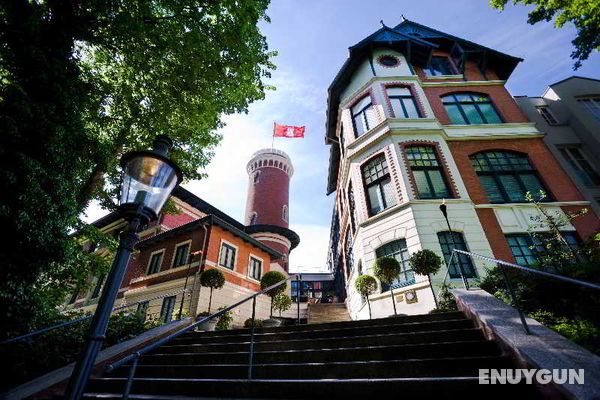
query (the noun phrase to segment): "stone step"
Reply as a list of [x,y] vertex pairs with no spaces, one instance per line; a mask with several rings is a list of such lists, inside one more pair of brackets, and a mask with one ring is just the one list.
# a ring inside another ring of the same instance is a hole
[[[483,334],[479,329],[471,328],[458,329],[382,334],[355,336],[346,336],[303,339],[297,339],[282,341],[256,342],[255,351],[263,351],[313,349],[332,349],[344,347],[361,347],[440,342],[474,340],[484,340]],[[229,342],[227,343],[180,344],[171,344],[160,347],[157,352],[171,354],[175,353],[230,352],[248,351],[249,342]]]
[[[302,338],[306,339],[313,338],[342,337],[357,337],[359,336],[390,333],[413,332],[444,330],[470,328],[474,327],[473,321],[464,318],[455,320],[433,321],[413,322],[401,324],[380,325],[361,327],[346,326],[339,328],[331,327],[330,329],[320,330],[293,332],[275,332],[255,333],[254,338],[254,342],[279,341],[292,340]],[[173,345],[194,344],[217,343],[249,342],[251,337],[250,332],[244,332],[238,335],[216,336],[191,335],[175,339],[171,342]]]

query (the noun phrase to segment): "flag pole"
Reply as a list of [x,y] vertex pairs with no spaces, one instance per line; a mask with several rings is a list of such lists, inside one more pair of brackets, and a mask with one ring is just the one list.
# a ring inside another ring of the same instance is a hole
[[275,132],[276,122],[274,122],[272,137],[272,153],[274,149],[274,144]]

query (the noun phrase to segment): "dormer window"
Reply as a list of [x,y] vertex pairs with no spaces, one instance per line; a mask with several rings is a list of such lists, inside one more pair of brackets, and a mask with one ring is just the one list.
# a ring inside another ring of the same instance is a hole
[[370,96],[366,96],[361,100],[354,105],[351,110],[352,119],[356,138],[360,136],[375,126],[376,122],[375,111],[373,106],[371,100]]
[[426,69],[425,67],[425,72],[427,76],[457,75],[457,73],[450,61],[447,57],[443,56],[432,56],[430,63]]

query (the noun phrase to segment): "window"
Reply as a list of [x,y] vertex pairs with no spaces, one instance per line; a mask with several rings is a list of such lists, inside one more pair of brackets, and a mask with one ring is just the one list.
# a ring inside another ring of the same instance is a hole
[[432,56],[429,66],[425,70],[426,76],[454,75],[457,73],[447,57],[443,56]]
[[164,255],[164,251],[160,251],[160,252],[153,253],[150,258],[146,274],[149,275],[156,273],[160,271]]
[[473,166],[487,195],[488,199],[491,203],[520,202],[525,202],[525,193],[528,191],[537,196],[541,190],[547,193],[535,170],[528,160],[526,155],[513,152],[495,151],[489,151],[476,154],[470,157]]
[[355,207],[354,194],[353,190],[352,183],[350,182],[348,190],[348,194],[347,196],[348,200],[349,210],[350,217],[352,230],[354,231],[356,230],[355,215]]
[[587,160],[582,153],[579,146],[573,146],[569,147],[559,148],[561,154],[565,159],[573,168],[576,173],[578,178],[583,185],[592,187],[600,185],[600,177]]
[[381,55],[377,60],[379,63],[386,67],[390,68],[395,67],[399,65],[400,61],[398,58],[391,55]]
[[283,205],[282,210],[282,219],[287,222],[288,220],[288,207],[287,205]]
[[546,122],[547,124],[552,125],[557,125],[558,121],[551,112],[548,106],[538,106],[540,107],[536,107],[537,112],[539,113]]
[[382,291],[385,291],[409,285],[415,282],[414,273],[410,267],[409,262],[409,256],[405,239],[400,239],[388,243],[376,249],[376,254],[377,258],[384,257],[393,257],[401,264],[401,271],[398,277],[389,285],[382,284]]
[[257,224],[257,219],[258,217],[256,212],[254,212],[251,217],[250,224],[248,225],[253,225]]
[[417,195],[419,199],[431,199],[451,197],[445,177],[436,154],[435,148],[431,146],[412,146],[406,148],[406,154],[409,166],[414,179],[417,191]]
[[340,151],[342,156],[344,156],[345,152],[344,130],[342,125],[340,128],[339,141]]
[[[437,234],[438,238],[444,257],[446,264],[448,264],[452,254],[452,250],[456,249],[465,251],[469,251],[466,245],[463,234],[459,232],[454,232],[444,231]],[[452,263],[449,267],[449,274],[450,278],[461,278],[460,270],[462,271],[464,278],[472,278],[476,277],[475,270],[470,257],[466,255],[458,253],[454,255]]]
[[235,265],[236,249],[232,246],[222,242],[219,262],[219,266],[220,265],[229,269],[233,270]]
[[91,299],[93,299],[97,298],[100,294],[104,281],[106,274],[103,274],[99,276],[92,292]]
[[503,123],[491,102],[488,96],[484,94],[467,93],[461,94],[452,94],[442,97],[443,104],[452,124],[486,124]]
[[392,109],[395,118],[420,118],[421,116],[414,98],[410,89],[406,87],[391,87],[386,90]]
[[248,274],[252,279],[259,280],[261,279],[262,269],[262,261],[254,257],[250,257],[249,268],[249,272]]
[[186,244],[181,244],[176,246],[174,259],[172,268],[173,267],[174,268],[187,264],[188,260],[188,254],[190,243],[184,243]]
[[175,304],[176,296],[171,296],[163,299],[163,301],[160,314],[160,320],[164,323],[170,322],[172,320],[172,316]]
[[[505,236],[510,249],[516,263],[523,266],[535,266],[538,256],[542,254],[546,251],[543,244],[539,239],[528,234],[512,234]],[[562,235],[567,245],[573,249],[577,249],[579,246],[579,242],[576,236],[573,232],[562,232]]]
[[396,202],[394,191],[384,154],[380,155],[367,163],[362,169],[362,172],[368,199],[369,207],[369,214],[374,215],[389,207],[394,206]]
[[354,267],[353,252],[353,247],[352,234],[350,229],[347,229],[346,233],[345,248],[346,250],[345,255],[346,267],[349,275],[352,271]]
[[255,184],[259,183],[260,171],[257,171],[253,176],[253,183]]
[[377,119],[375,115],[375,111],[373,105],[372,105],[370,96],[367,96],[357,103],[351,108],[351,112],[354,129],[356,137],[360,136],[376,125]]
[[584,110],[597,120],[600,121],[600,97],[593,96],[595,97],[581,98],[577,100]]
[[145,315],[149,305],[149,301],[141,301],[143,302],[139,302],[137,306],[136,312],[140,314],[144,314]]
[[80,291],[75,290],[70,297],[68,301],[68,303],[69,305],[75,303],[75,302],[77,299],[79,292]]

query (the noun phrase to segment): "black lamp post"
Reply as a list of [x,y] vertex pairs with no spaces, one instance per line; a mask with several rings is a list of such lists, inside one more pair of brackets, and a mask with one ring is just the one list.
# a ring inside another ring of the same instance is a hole
[[[453,232],[449,222],[447,211],[447,207],[445,203],[445,199],[444,198],[442,203],[439,207],[444,217],[447,224],[451,239],[452,239],[452,244],[455,245],[455,241],[454,232]],[[460,262],[460,260],[459,259],[457,263],[465,288],[469,289],[468,288],[468,282],[463,272],[462,266]],[[451,253],[451,257],[452,259],[452,255]],[[450,267],[448,264],[448,268]],[[458,255],[457,258],[459,257]]]
[[94,314],[85,348],[72,373],[65,397],[71,400],[77,400],[81,398],[93,369],[95,361],[100,350],[105,336],[111,312],[128,263],[135,245],[139,240],[137,233],[138,229],[149,222],[156,220],[169,195],[182,180],[182,172],[168,157],[168,153],[173,143],[171,139],[161,134],[154,141],[153,150],[128,152],[121,158],[121,165],[123,172],[119,212],[128,223],[127,227],[120,235],[120,240],[116,255]]

